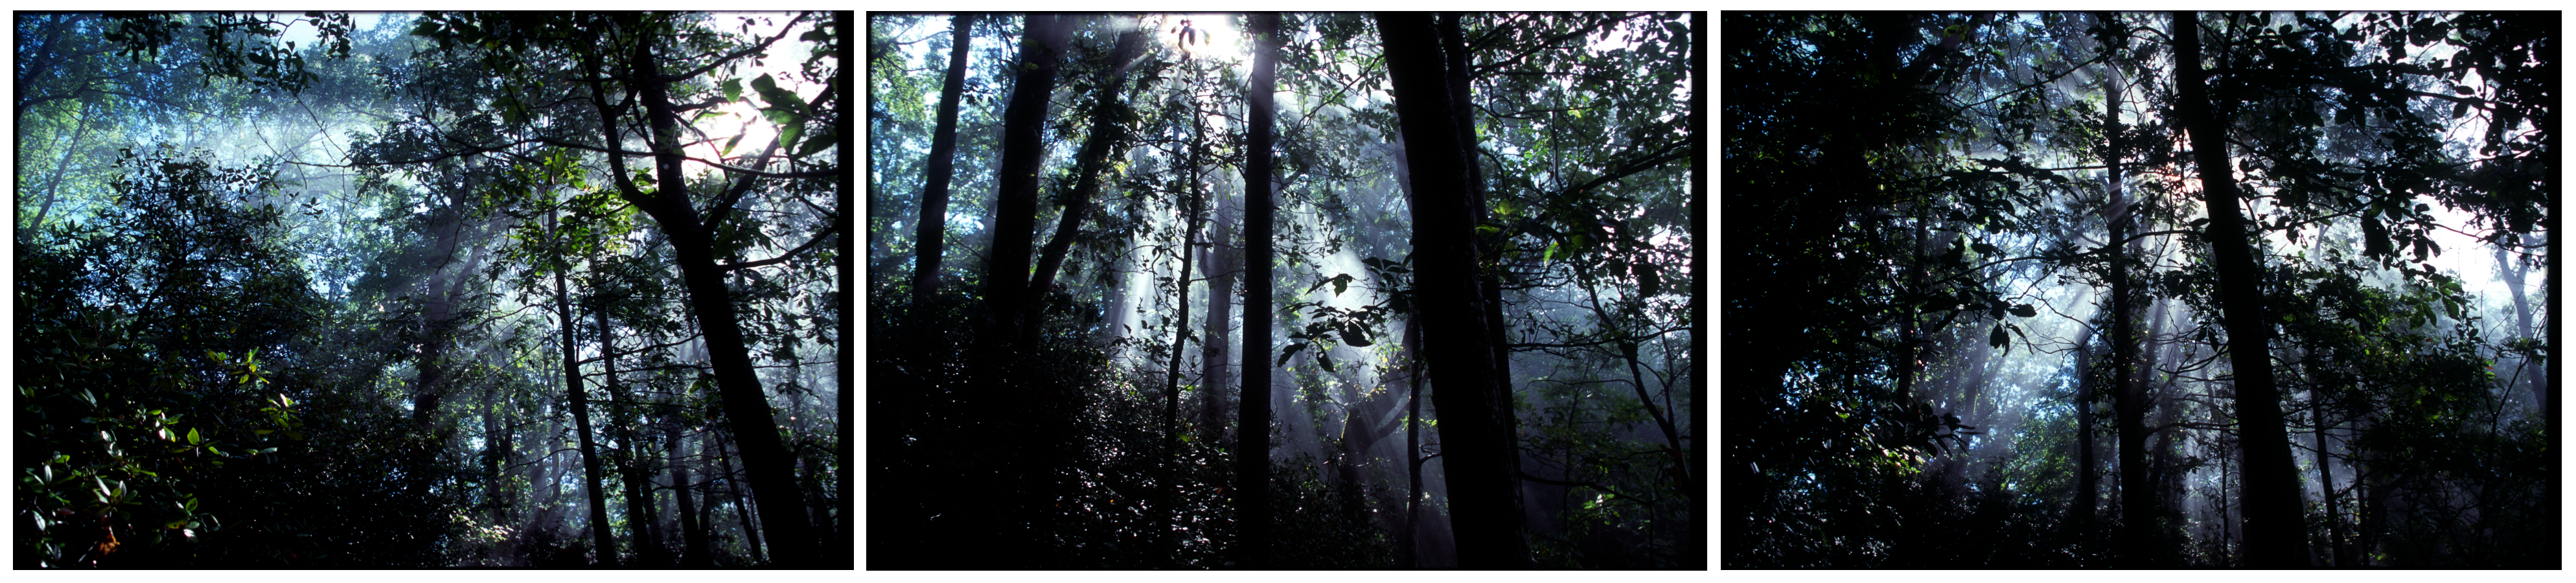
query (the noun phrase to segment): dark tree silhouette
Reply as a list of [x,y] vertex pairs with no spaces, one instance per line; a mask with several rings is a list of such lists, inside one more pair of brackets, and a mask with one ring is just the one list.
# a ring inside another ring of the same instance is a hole
[[1247,32],[1254,40],[1254,55],[1247,93],[1249,123],[1246,130],[1244,176],[1247,261],[1244,312],[1247,323],[1240,352],[1243,374],[1238,438],[1234,453],[1237,463],[1236,519],[1242,530],[1237,541],[1238,567],[1268,568],[1273,519],[1270,503],[1270,463],[1272,367],[1270,356],[1272,318],[1275,207],[1272,202],[1273,170],[1271,156],[1276,61],[1278,16],[1274,14],[1251,15]]
[[1418,292],[1424,306],[1426,352],[1434,375],[1433,400],[1439,414],[1444,463],[1453,506],[1452,520],[1461,568],[1519,568],[1530,564],[1523,532],[1516,440],[1511,425],[1511,399],[1495,361],[1494,332],[1489,328],[1487,287],[1480,284],[1475,229],[1479,221],[1466,143],[1462,144],[1439,42],[1441,36],[1430,15],[1382,13],[1377,16],[1395,96],[1415,197],[1412,208]]
[[[2275,568],[2308,566],[2300,484],[2292,457],[2267,343],[2270,332],[2261,285],[2265,273],[2254,262],[2247,223],[2240,210],[2241,202],[2227,150],[2226,124],[2213,113],[2201,63],[2198,23],[2195,13],[2179,12],[2174,18],[2177,100],[2209,209],[2208,237],[2215,256],[2233,373],[2244,463],[2244,527],[2248,566]],[[2124,468],[2124,488],[2130,484]]]

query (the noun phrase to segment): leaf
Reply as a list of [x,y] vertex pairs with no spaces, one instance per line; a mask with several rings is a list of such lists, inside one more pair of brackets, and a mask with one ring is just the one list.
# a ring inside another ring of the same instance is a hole
[[2036,313],[2035,306],[2028,304],[2020,304],[2015,306],[2011,309],[2011,313],[2016,316],[2026,318],[2035,317]]
[[1343,341],[1348,345],[1358,347],[1367,347],[1373,344],[1367,336],[1365,330],[1355,324],[1348,324],[1342,330]]
[[812,136],[802,137],[802,146],[797,149],[794,157],[801,158],[810,156],[837,143],[837,136],[828,129],[824,129]]
[[772,75],[764,74],[752,81],[753,87],[771,107],[785,109],[802,117],[807,107],[806,103],[793,92],[778,87]]
[[1336,295],[1340,295],[1344,293],[1351,282],[1353,278],[1348,274],[1340,274],[1331,280],[1334,285]]
[[1990,335],[1989,342],[1991,347],[2006,349],[2008,352],[2009,337],[2003,327],[1999,325],[1994,327]]
[[1991,255],[1997,252],[1998,248],[1991,244],[1983,242],[1973,243],[1973,248],[1982,255]]
[[740,101],[743,89],[741,79],[727,79],[720,84],[720,88],[728,102],[736,101]]
[[1307,346],[1307,343],[1298,343],[1289,345],[1282,353],[1280,357],[1274,365],[1274,368],[1284,366],[1286,362],[1293,354]]
[[200,435],[197,429],[191,427],[186,436],[187,440],[193,445],[200,444]]

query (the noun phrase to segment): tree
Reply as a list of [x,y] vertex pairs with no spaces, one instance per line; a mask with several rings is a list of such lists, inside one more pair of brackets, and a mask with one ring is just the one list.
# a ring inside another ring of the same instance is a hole
[[1273,524],[1270,496],[1272,367],[1269,355],[1271,342],[1275,218],[1272,151],[1276,58],[1281,42],[1278,16],[1271,14],[1248,15],[1246,33],[1253,41],[1253,60],[1247,93],[1248,108],[1243,171],[1247,256],[1244,312],[1247,323],[1240,355],[1243,374],[1240,416],[1233,454],[1237,461],[1235,514],[1243,532],[1237,537],[1237,563],[1244,568],[1267,568],[1270,564]]
[[[582,383],[575,337],[579,326],[573,318],[570,296],[565,287],[565,272],[570,270],[569,262],[559,254],[555,264],[549,267],[554,280],[555,310],[559,326],[561,374],[576,425],[576,434],[582,461],[584,485],[588,499],[589,528],[595,547],[597,564],[614,566],[618,561],[617,548],[610,532],[605,491],[602,487],[599,447],[595,443],[588,406],[588,399]],[[548,224],[550,237],[555,220],[555,213],[550,211]]]
[[[1120,118],[1131,113],[1120,97],[1132,67],[1145,50],[1145,31],[1131,29],[1120,32],[1106,63],[1099,67],[1094,83],[1097,93],[1091,108],[1090,128],[1075,165],[1076,186],[1070,194],[1058,197],[1061,208],[1059,224],[1042,251],[1027,292],[1031,298],[1041,297],[1055,288],[1055,278],[1079,233],[1083,218],[1089,215],[1111,152],[1123,144],[1128,129]],[[1034,341],[1044,313],[1041,304],[1031,303],[1021,317],[1021,336],[1024,341]],[[1132,27],[1124,17],[1101,19],[1106,28],[1127,28]]]
[[944,252],[949,185],[951,181],[959,105],[964,85],[974,14],[966,13],[952,17],[952,36],[949,60],[937,113],[937,123],[926,172],[928,182],[921,197],[915,252],[917,257],[912,278],[913,306],[923,306],[936,291],[939,267]]
[[[2191,12],[2175,15],[2176,99],[2191,141],[2200,182],[2209,199],[2209,231],[2224,303],[2237,405],[2244,445],[2247,551],[2250,565],[2270,567],[2306,566],[2303,506],[2273,375],[2267,343],[2269,331],[2260,282],[2263,276],[2243,235],[2249,226],[2239,211],[2240,202],[2227,151],[2225,122],[2213,115],[2200,62],[2199,23]],[[2124,431],[2124,466],[2128,460],[2128,432]],[[2124,468],[2124,489],[2130,483]]]
[[1417,290],[1425,305],[1425,337],[1430,366],[1441,380],[1434,385],[1434,405],[1440,411],[1444,462],[1454,504],[1453,527],[1457,534],[1462,568],[1509,568],[1527,565],[1528,553],[1522,530],[1518,464],[1507,389],[1496,375],[1494,335],[1487,319],[1486,288],[1478,283],[1475,232],[1477,210],[1467,145],[1460,143],[1447,72],[1436,39],[1441,37],[1428,16],[1386,13],[1377,16],[1406,146],[1406,161],[1412,169],[1415,251],[1418,261]]
[[984,275],[984,297],[996,325],[988,337],[996,341],[1017,334],[1022,328],[1019,320],[1025,315],[1038,187],[1043,153],[1042,139],[1057,74],[1075,24],[1066,15],[1028,15],[1010,103],[1003,120],[1003,142],[994,215],[994,237]]

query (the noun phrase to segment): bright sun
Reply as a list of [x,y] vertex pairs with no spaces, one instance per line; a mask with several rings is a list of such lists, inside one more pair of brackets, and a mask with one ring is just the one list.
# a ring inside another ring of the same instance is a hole
[[[723,161],[735,167],[748,167],[779,134],[779,127],[760,113],[759,107],[765,103],[750,87],[751,80],[766,74],[772,77],[780,88],[793,92],[810,103],[820,91],[804,82],[797,70],[810,48],[796,37],[812,27],[811,22],[798,22],[785,38],[770,46],[766,57],[755,67],[747,62],[732,74],[745,84],[742,100],[725,103],[709,109],[690,124],[705,135],[701,141],[693,135],[684,148],[691,158]],[[768,17],[763,21],[755,21],[746,34],[762,39],[779,34],[779,26],[786,24],[790,15],[717,13],[714,17],[716,22],[728,25],[738,22],[738,16]],[[693,176],[713,171],[712,167],[693,161],[685,163],[686,172]]]

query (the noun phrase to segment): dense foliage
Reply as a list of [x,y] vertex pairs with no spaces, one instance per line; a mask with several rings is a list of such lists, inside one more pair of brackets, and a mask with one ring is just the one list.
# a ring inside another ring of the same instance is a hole
[[25,567],[841,566],[852,564],[848,371],[847,202],[848,14],[17,14],[16,446],[15,564]]
[[[870,566],[1140,568],[1539,566],[1557,568],[1687,568],[1705,564],[1703,415],[1692,303],[1699,285],[1692,175],[1701,154],[1694,54],[1705,32],[1691,14],[1588,14],[871,16],[869,34]],[[1435,147],[1413,136],[1435,117],[1456,136]]]
[[2558,563],[2558,420],[2548,330],[2557,178],[2554,19],[2530,14],[2298,13],[1726,14],[1723,55],[1728,374],[1726,565],[1740,567],[2105,566],[2444,566],[2554,568]]

